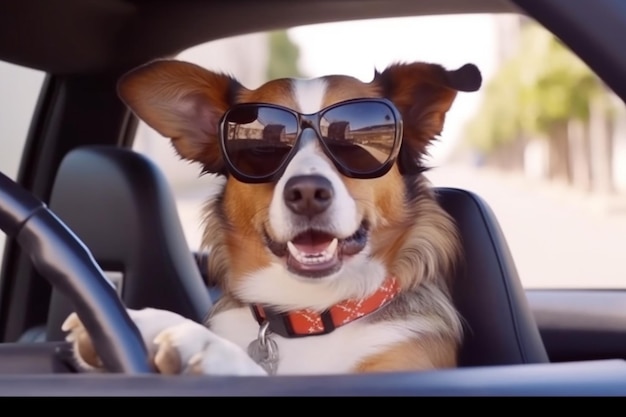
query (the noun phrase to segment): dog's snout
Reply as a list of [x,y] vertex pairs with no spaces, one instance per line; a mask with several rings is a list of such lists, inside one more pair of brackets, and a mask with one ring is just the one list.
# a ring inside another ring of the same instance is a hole
[[285,186],[283,196],[286,205],[294,213],[311,217],[323,212],[331,205],[334,194],[332,184],[327,178],[317,175],[306,175],[302,176],[296,176],[289,179]]

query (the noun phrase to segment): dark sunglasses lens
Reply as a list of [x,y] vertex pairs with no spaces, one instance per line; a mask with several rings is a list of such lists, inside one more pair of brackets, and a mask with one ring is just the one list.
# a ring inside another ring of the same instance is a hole
[[246,106],[244,105],[231,109],[225,118],[224,125],[225,151],[233,167],[242,174],[251,177],[264,177],[272,174],[281,167],[292,149],[297,138],[297,118],[289,112],[279,109],[254,105]]
[[382,102],[355,102],[335,107],[324,113],[321,122],[321,132],[326,145],[335,159],[347,169],[356,173],[366,174],[377,170],[388,160],[392,153],[396,137],[397,121],[393,110]]

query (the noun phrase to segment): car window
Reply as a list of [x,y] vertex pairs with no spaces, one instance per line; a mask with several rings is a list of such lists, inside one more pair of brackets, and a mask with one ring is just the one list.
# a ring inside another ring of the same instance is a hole
[[[133,144],[133,148],[147,156],[160,166],[174,192],[184,231],[191,249],[199,250],[201,241],[201,208],[205,199],[209,197],[216,181],[214,177],[206,175],[199,178],[198,167],[181,160],[173,151],[170,143],[144,123],[140,121]],[[278,44],[291,45],[285,32],[276,34],[258,33],[225,39],[196,46],[180,53],[176,58],[235,75],[246,85],[253,87],[262,84],[267,79],[269,74],[268,43],[272,41]],[[275,64],[277,69],[273,70],[277,73],[288,68]],[[288,63],[293,61],[283,60]]]
[[[0,113],[0,172],[15,180],[17,176],[20,161],[31,120],[45,74],[35,70],[0,61]],[[0,264],[1,266],[5,242],[5,235],[0,232]]]
[[[529,19],[514,15],[486,15],[482,14],[371,20],[315,25],[274,32],[249,35],[202,44],[181,53],[177,58],[235,75],[250,89],[271,78],[290,76],[312,77],[341,72],[369,82],[374,73],[392,62],[420,60],[439,63],[451,69],[472,61],[481,69],[484,81],[479,93],[460,93],[448,114],[443,132],[430,149],[428,176],[435,186],[459,187],[475,192],[487,201],[498,218],[509,245],[523,284],[527,288],[626,288],[626,264],[622,261],[626,240],[626,165],[616,163],[626,160],[626,112],[623,104],[591,72],[586,66],[544,29]],[[202,200],[210,196],[211,177],[198,178],[198,169],[178,159],[168,142],[142,123],[137,132],[135,148],[152,158],[162,167],[174,189],[185,231],[192,248],[199,249]]]

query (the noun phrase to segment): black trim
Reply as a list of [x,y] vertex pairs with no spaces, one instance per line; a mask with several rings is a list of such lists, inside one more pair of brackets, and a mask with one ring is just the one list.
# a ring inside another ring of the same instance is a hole
[[321,316],[321,320],[324,328],[324,332],[320,334],[326,334],[330,333],[335,330],[336,327],[331,316],[330,311],[326,310],[327,311],[322,312],[320,316]]
[[274,311],[268,307],[260,307],[264,310],[262,314],[259,310],[259,306],[255,305],[251,305],[251,310],[257,322],[261,325],[266,322],[269,322],[269,329],[271,332],[286,338],[297,338],[311,336],[318,336],[328,334],[334,331],[336,328],[329,310],[320,313],[323,328],[322,331],[315,333],[307,333],[301,334],[294,331],[291,321],[290,321],[288,313],[282,313]]

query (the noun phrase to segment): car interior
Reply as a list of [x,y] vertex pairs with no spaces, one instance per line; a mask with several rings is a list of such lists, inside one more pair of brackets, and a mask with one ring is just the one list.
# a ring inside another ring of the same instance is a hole
[[[133,308],[154,307],[173,311],[200,322],[220,295],[217,289],[205,286],[207,253],[188,250],[173,193],[161,170],[152,160],[131,149],[138,121],[118,99],[115,86],[120,74],[152,59],[173,55],[196,44],[235,35],[315,23],[387,17],[475,13],[515,13],[530,16],[564,41],[622,100],[626,95],[626,55],[616,39],[626,39],[626,6],[619,0],[595,0],[593,9],[573,0],[358,0],[264,1],[233,0],[229,2],[114,0],[52,2],[25,0],[0,4],[0,60],[45,71],[46,75],[28,133],[16,180],[0,174],[0,229],[8,236],[0,272],[0,395],[108,395],[211,396],[234,395],[367,395],[626,395],[626,292],[617,290],[524,289],[506,239],[488,200],[467,189],[437,186],[436,193],[441,205],[458,223],[466,262],[457,272],[453,297],[468,329],[459,355],[459,369],[413,373],[279,377],[169,377],[154,374],[147,363],[145,348],[121,305]],[[81,373],[73,363],[69,343],[65,342],[60,323],[75,309],[91,333],[109,373]]]

